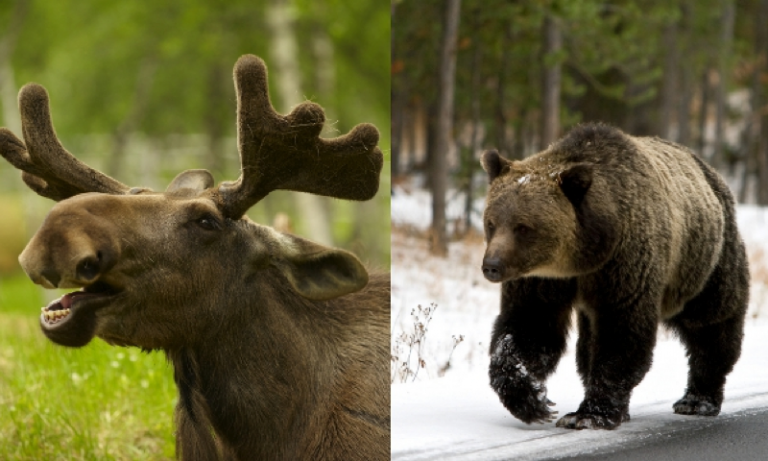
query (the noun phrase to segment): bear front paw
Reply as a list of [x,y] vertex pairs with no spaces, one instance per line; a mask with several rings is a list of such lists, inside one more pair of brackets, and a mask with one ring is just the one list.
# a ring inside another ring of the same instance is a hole
[[629,421],[630,417],[628,412],[623,412],[612,416],[600,414],[575,412],[573,413],[568,413],[557,421],[556,426],[569,429],[604,429],[611,430],[615,429],[623,422]]
[[717,416],[720,412],[720,405],[714,398],[688,393],[673,405],[674,413],[684,415]]
[[557,415],[557,411],[551,411],[549,407],[556,405],[547,398],[545,385],[530,374],[514,350],[511,335],[507,335],[499,341],[492,355],[489,373],[491,385],[505,407],[515,417],[528,424],[553,422]]

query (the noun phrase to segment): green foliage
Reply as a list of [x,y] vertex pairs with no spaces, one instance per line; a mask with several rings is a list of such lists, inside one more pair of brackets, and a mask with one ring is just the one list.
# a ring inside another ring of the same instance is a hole
[[[232,65],[240,55],[247,53],[259,54],[269,60],[267,27],[264,22],[266,2],[198,0],[152,3],[61,0],[36,0],[25,24],[12,60],[19,82],[36,81],[47,87],[52,95],[52,109],[59,134],[65,138],[77,133],[110,132],[123,122],[135,105],[137,81],[147,66],[154,69],[150,93],[138,129],[146,134],[202,132],[210,109],[223,117],[234,112],[234,92],[230,78]],[[379,126],[386,126],[388,118],[389,9],[374,2],[325,2],[322,8],[311,2],[296,0],[297,30],[303,31],[300,58],[308,80],[317,67],[311,51],[312,31],[320,30],[329,36],[335,49],[334,61],[338,84],[331,95],[315,95],[345,118],[346,130],[359,119],[375,120]],[[218,102],[222,107],[210,108],[212,102],[207,100],[221,79],[226,90]],[[234,121],[226,120],[228,134],[234,135]]]
[[39,290],[24,277],[0,279],[0,459],[9,460],[165,460],[174,458],[173,415],[176,393],[171,370],[160,353],[145,354],[138,350],[112,347],[97,339],[83,349],[70,349],[55,345],[46,339],[39,329],[38,320],[39,307],[42,303]]
[[[13,0],[0,3],[0,42],[14,2],[27,1],[30,5],[10,60],[17,87],[33,80],[45,86],[50,92],[53,121],[61,141],[75,155],[131,185],[147,185],[161,190],[179,171],[189,168],[211,168],[217,181],[235,179],[239,173],[235,136],[235,96],[231,73],[238,56],[248,53],[259,55],[270,65],[271,39],[266,17],[270,2],[203,0],[183,0],[171,2],[112,2],[100,0]],[[381,132],[380,147],[389,160],[390,143],[390,31],[389,6],[375,0],[315,2],[297,0],[291,1],[303,95],[325,107],[330,128],[322,135],[335,136],[362,122],[374,123]],[[388,220],[377,220],[375,228],[388,230],[368,245],[377,249],[366,258],[389,265]],[[289,200],[269,197],[271,211],[289,212],[298,230],[307,228]],[[370,203],[382,217],[389,198],[388,166],[384,167],[380,196]],[[321,61],[315,46],[321,36],[330,43],[330,64]],[[322,88],[317,75],[323,66],[333,70],[332,86]],[[282,107],[275,86],[280,77],[273,68],[269,75],[274,106]],[[335,220],[363,225],[355,216],[333,216]],[[355,212],[355,207],[334,207],[334,213]],[[347,247],[355,245],[353,241],[341,240],[335,243]],[[334,233],[341,237],[353,234],[338,228]],[[200,139],[195,147],[184,139]],[[0,177],[5,178],[3,170],[10,167],[0,165]],[[12,179],[19,189],[24,187],[18,179]],[[269,224],[272,214],[259,221]]]
[[0,195],[0,216],[3,216],[2,225],[0,225],[0,264],[0,274],[9,273],[18,270],[18,265],[17,258],[26,244],[27,237],[22,205],[22,203],[18,194]]

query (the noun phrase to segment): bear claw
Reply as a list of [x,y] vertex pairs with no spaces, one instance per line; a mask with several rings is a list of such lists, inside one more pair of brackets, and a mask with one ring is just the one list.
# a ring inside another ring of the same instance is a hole
[[574,412],[575,413],[568,413],[557,421],[556,427],[581,430],[584,429],[605,429],[609,430],[616,429],[622,422],[626,422],[630,420],[629,414],[625,412],[621,416],[618,421],[603,415]]
[[674,413],[683,415],[716,416],[720,413],[720,406],[711,401],[709,398],[686,395],[673,405]]

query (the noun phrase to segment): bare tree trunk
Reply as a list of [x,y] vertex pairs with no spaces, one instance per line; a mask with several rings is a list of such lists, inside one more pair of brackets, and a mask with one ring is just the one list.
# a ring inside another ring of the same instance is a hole
[[701,90],[701,104],[699,110],[698,120],[699,124],[698,132],[697,149],[700,156],[706,157],[705,153],[706,141],[706,132],[708,112],[709,105],[710,83],[709,75],[710,71],[709,68],[705,68],[702,75]]
[[681,145],[689,146],[691,142],[691,105],[693,97],[693,75],[689,66],[682,66],[681,71],[681,77],[680,81],[682,88],[678,104],[677,117],[679,131],[677,140]]
[[0,105],[2,105],[2,123],[0,126],[5,126],[21,138],[22,135],[20,117],[17,106],[17,90],[15,82],[13,68],[10,59],[6,56],[0,56]]
[[723,168],[726,162],[725,155],[725,141],[724,137],[725,123],[725,119],[727,115],[727,97],[729,68],[728,63],[730,59],[733,37],[734,13],[734,7],[733,0],[723,0],[723,10],[721,20],[721,30],[720,51],[718,59],[718,80],[716,90],[716,121],[714,151],[712,159],[712,163],[718,168]]
[[661,102],[658,120],[657,132],[660,137],[666,139],[671,139],[672,131],[671,133],[672,116],[676,100],[679,63],[679,59],[677,35],[677,23],[670,23],[665,28],[663,36],[664,56],[664,65],[661,96]]
[[[562,49],[562,36],[557,17],[549,14],[544,19],[542,32],[543,38],[543,53],[542,60],[544,64],[542,90],[542,110],[541,149],[545,148],[558,138],[560,129],[560,119],[561,70],[562,66],[557,55]],[[550,62],[555,58],[558,62]]]
[[14,4],[8,23],[5,27],[5,34],[0,37],[0,106],[2,106],[2,125],[8,128],[18,136],[22,137],[20,117],[17,106],[17,91],[11,59],[28,10],[28,4],[27,0],[17,0]]
[[[472,216],[473,191],[474,187],[473,183],[475,167],[477,163],[475,155],[480,143],[478,139],[480,131],[481,116],[480,95],[479,97],[480,85],[480,77],[481,47],[476,43],[473,48],[472,61],[471,94],[474,95],[471,103],[472,113],[472,129],[469,147],[466,162],[465,201],[464,207],[465,223],[464,229],[465,233],[470,232],[472,225],[471,214]],[[476,28],[479,28],[479,9],[473,10],[473,21]]]
[[431,101],[426,108],[426,141],[425,158],[426,182],[425,187],[430,190],[432,190],[434,172],[432,166],[434,157],[439,156],[437,153],[437,149],[439,148],[437,139],[438,125],[438,103],[435,101]]
[[755,86],[758,93],[756,107],[758,111],[757,115],[760,127],[760,133],[757,153],[758,183],[758,189],[757,198],[758,204],[764,206],[768,205],[768,93],[765,89],[765,84],[759,85],[759,75],[765,75],[768,71],[768,32],[765,27],[768,22],[768,0],[761,0],[756,22],[756,53],[760,58],[760,64],[757,71],[758,85]]
[[495,148],[503,155],[509,157],[513,157],[513,149],[508,146],[506,131],[507,127],[505,90],[507,85],[507,77],[510,58],[510,53],[512,37],[512,25],[507,25],[504,29],[504,43],[502,44],[501,63],[498,70],[497,77],[497,83],[495,103],[495,124],[494,129],[495,139]]
[[[694,76],[691,64],[680,65],[680,83],[681,89],[677,109],[677,118],[679,130],[677,141],[681,144],[686,146],[690,146],[691,140],[691,106],[693,98]],[[692,5],[688,2],[684,2],[681,8],[681,31],[683,36],[682,43],[679,53],[685,56],[692,54],[693,50],[690,38],[691,28],[691,17]]]
[[401,171],[401,152],[403,148],[404,122],[405,101],[404,92],[400,91],[396,91],[393,89],[391,93],[391,145],[391,173],[393,177],[397,177]]
[[[295,35],[293,28],[294,16],[288,1],[284,0],[272,0],[266,14],[266,21],[271,33],[271,62],[280,78],[276,80],[277,88],[282,104],[282,112],[287,112],[294,106],[302,102],[301,77],[298,60],[298,52]],[[333,241],[329,216],[325,205],[319,196],[297,192],[294,196],[301,216],[305,235],[318,242],[325,245],[332,245]],[[319,63],[320,68],[327,63]]]
[[447,255],[446,217],[446,194],[448,175],[448,155],[452,141],[452,131],[456,59],[460,4],[461,0],[445,0],[445,18],[440,56],[440,62],[437,131],[436,135],[437,147],[434,153],[431,166],[432,174],[432,206],[433,218],[432,225],[433,239],[431,249],[432,253],[441,256]]
[[223,139],[226,131],[228,120],[221,114],[233,112],[230,110],[224,111],[223,104],[228,109],[234,109],[231,105],[231,98],[227,97],[228,86],[232,85],[227,77],[229,70],[223,63],[217,61],[212,64],[208,71],[207,92],[206,99],[207,109],[204,117],[207,142],[205,160],[205,166],[217,177],[225,172],[223,149]]
[[[391,173],[392,177],[397,177],[400,173],[400,160],[404,130],[403,121],[405,106],[405,93],[402,88],[398,92],[395,88],[394,81],[397,75],[393,69],[392,80],[390,84],[391,92],[391,167]],[[390,51],[391,61],[394,63],[396,59],[395,34],[390,34]],[[394,24],[397,2],[391,2],[391,20]]]

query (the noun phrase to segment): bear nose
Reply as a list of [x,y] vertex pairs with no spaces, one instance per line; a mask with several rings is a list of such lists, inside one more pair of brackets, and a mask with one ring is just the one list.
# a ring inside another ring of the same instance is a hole
[[500,257],[487,257],[483,259],[482,269],[483,273],[486,279],[493,282],[498,282],[502,280],[503,276],[503,268]]

